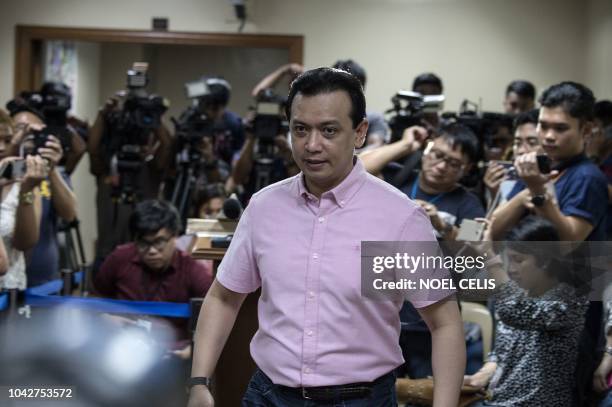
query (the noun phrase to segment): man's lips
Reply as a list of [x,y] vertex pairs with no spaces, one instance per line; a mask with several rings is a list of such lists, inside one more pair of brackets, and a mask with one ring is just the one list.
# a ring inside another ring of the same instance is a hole
[[315,169],[322,167],[326,162],[325,160],[315,159],[305,159],[303,160],[307,167]]

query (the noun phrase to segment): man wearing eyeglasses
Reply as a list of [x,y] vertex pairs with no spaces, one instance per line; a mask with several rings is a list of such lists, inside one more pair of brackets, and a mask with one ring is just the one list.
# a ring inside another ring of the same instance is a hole
[[427,142],[421,162],[421,171],[415,171],[399,189],[424,208],[429,216],[438,238],[442,240],[455,240],[458,232],[458,226],[463,219],[471,219],[484,216],[484,210],[479,199],[458,183],[462,177],[467,174],[477,159],[478,149],[478,140],[472,131],[466,127],[458,124],[442,126],[435,138],[431,141],[427,129],[417,126],[406,129],[402,139],[394,143],[380,147],[360,155],[367,171],[375,175],[379,174],[386,164],[417,152]]
[[[169,203],[157,200],[148,200],[137,204],[129,222],[130,230],[135,241],[118,247],[106,258],[94,280],[96,292],[102,296],[115,299],[145,301],[177,302],[184,303],[195,297],[204,297],[212,282],[212,272],[206,265],[193,259],[186,253],[176,248],[176,237],[180,230],[180,217],[176,209]],[[169,321],[176,340],[165,344],[175,355],[184,358],[189,358],[190,348],[186,320],[173,318]],[[154,320],[143,317],[137,320],[121,320],[128,323],[132,322],[151,330],[161,330],[169,328],[166,321]]]

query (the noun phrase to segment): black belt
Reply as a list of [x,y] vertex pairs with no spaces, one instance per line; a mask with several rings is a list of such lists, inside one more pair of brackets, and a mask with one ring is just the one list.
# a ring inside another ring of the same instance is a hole
[[297,387],[297,388],[278,385],[276,387],[281,390],[301,397],[308,400],[319,401],[338,401],[370,397],[373,386],[395,374],[391,372],[382,376],[371,382],[363,382],[329,386],[313,387]]

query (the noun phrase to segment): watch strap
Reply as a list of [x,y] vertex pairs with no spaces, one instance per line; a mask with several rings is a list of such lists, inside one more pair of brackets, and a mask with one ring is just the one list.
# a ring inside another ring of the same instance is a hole
[[210,388],[212,381],[210,378],[206,377],[191,377],[188,382],[188,384],[189,388],[190,388],[197,385],[204,385]]

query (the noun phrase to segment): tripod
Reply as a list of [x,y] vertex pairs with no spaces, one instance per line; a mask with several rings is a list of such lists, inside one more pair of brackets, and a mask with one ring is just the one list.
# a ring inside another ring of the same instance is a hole
[[81,286],[84,295],[89,291],[91,279],[90,269],[87,265],[80,229],[80,221],[76,218],[71,222],[60,222],[58,233],[63,238],[59,238],[60,252],[61,257],[60,262],[60,270],[69,270],[73,272],[77,270],[83,270],[85,276]]

